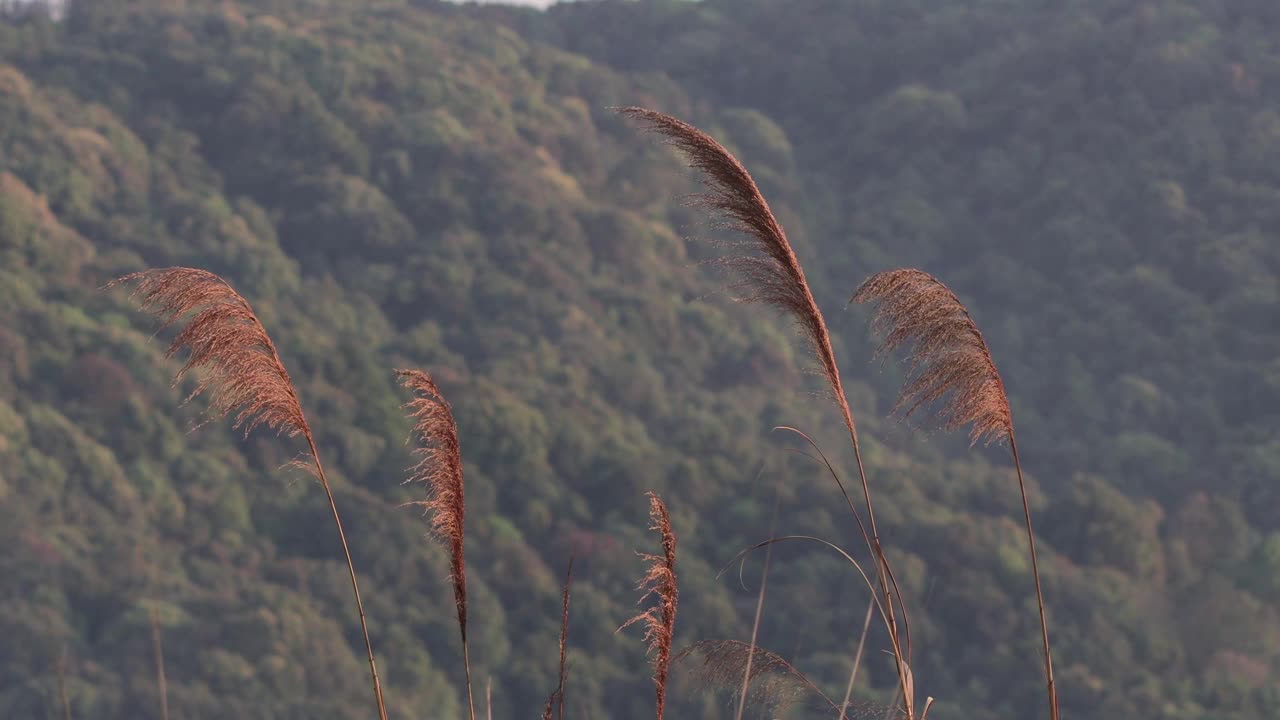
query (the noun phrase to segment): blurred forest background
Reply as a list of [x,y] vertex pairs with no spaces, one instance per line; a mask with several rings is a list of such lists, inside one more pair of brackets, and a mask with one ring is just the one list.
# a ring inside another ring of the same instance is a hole
[[[560,580],[570,553],[577,555],[567,711],[576,719],[651,717],[652,689],[638,636],[613,631],[635,611],[638,549],[652,550],[644,491],[663,493],[682,543],[677,645],[708,637],[748,640],[761,562],[715,577],[740,547],[766,537],[777,487],[779,533],[807,533],[854,546],[855,531],[828,481],[769,429],[784,422],[814,433],[846,473],[853,461],[794,334],[776,312],[730,302],[722,275],[696,263],[715,249],[682,239],[711,232],[679,199],[698,187],[677,156],[606,109],[635,103],[687,118],[722,139],[753,172],[790,233],[835,333],[891,554],[912,613],[917,676],[938,720],[1013,720],[1043,714],[1038,635],[1015,483],[1004,452],[968,449],[964,435],[921,434],[886,416],[902,375],[894,363],[874,361],[865,308],[842,309],[853,288],[876,270],[918,265],[952,285],[975,314],[1005,379],[1032,483],[1064,715],[1078,719],[1246,720],[1280,717],[1280,3],[1269,0],[662,0],[567,3],[546,11],[413,0],[79,0],[56,22],[11,3],[0,25],[0,717],[60,718],[55,673],[62,652],[75,718],[158,718],[148,615],[163,631],[173,718],[353,719],[373,714],[357,620],[323,494],[308,477],[276,470],[303,448],[261,432],[244,441],[221,422],[188,434],[201,406],[184,407],[150,320],[103,282],[146,266],[191,265],[221,273],[251,301],[279,345],[327,459],[359,572],[392,717],[459,718],[465,709],[446,557],[407,502],[420,491],[400,484],[412,459],[392,366],[420,366],[437,375],[459,419],[467,476],[473,662],[479,688],[492,677],[495,718],[535,717],[555,684]],[[840,696],[865,612],[868,593],[843,562],[814,548],[777,548],[760,639]],[[873,634],[856,696],[889,703],[895,681],[882,634]],[[727,718],[725,700],[700,696],[675,679],[672,716]]]

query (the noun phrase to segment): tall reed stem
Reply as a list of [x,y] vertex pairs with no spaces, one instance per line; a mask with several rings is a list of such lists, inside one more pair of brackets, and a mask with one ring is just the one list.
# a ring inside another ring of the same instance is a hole
[[[857,432],[841,382],[837,373],[834,384],[839,404],[850,436],[868,515],[867,529],[871,537],[871,549],[876,559],[877,571],[877,584],[883,598],[882,608],[895,658],[895,667],[907,716],[911,720],[915,720],[914,709],[914,696],[911,690],[912,681],[908,676],[909,669],[903,648],[895,613],[891,571],[879,537],[867,476],[861,454]],[[827,353],[831,353],[828,339]],[[835,365],[833,353],[831,363]]]
[[66,648],[64,646],[60,652],[56,666],[58,690],[63,711],[64,720],[71,720],[72,716],[71,707],[65,683]]
[[[746,705],[751,677],[752,666],[754,659],[759,627],[761,623],[762,613],[767,587],[767,581],[771,562],[772,544],[766,546],[766,554],[762,571],[761,586],[758,595],[750,641],[752,650],[746,661],[742,686],[735,716],[735,720],[742,720]],[[769,532],[770,539],[774,536],[780,493],[780,483],[775,488],[775,496]]]
[[475,720],[475,709],[472,690],[471,674],[468,645],[465,633],[464,631],[462,638],[462,648],[464,659],[464,671],[469,713],[470,720]]
[[[312,460],[328,502],[343,549],[355,601],[357,608],[364,640],[376,698],[380,720],[388,720],[380,680],[376,666],[365,614],[353,562],[343,527],[329,483],[318,454],[318,451],[311,433],[307,432],[305,436],[311,451]],[[469,675],[468,671],[468,691],[470,694]],[[474,710],[472,716],[474,720]]]
[[156,666],[157,682],[157,688],[159,696],[162,720],[168,720],[169,716],[167,692],[167,682],[161,634],[156,613],[154,608],[149,612],[150,620],[154,658]]
[[874,596],[868,606],[858,644],[854,656],[854,660],[843,701],[841,706],[838,720],[844,720],[860,665],[865,645],[865,641],[869,633],[870,624],[876,604]]
[[1011,431],[1009,437],[1010,447],[1016,470],[1021,495],[1039,613],[1044,655],[1044,666],[1051,720],[1059,720],[1059,708],[1054,677],[1044,598],[1042,590],[1034,535],[1028,497],[1015,439]]

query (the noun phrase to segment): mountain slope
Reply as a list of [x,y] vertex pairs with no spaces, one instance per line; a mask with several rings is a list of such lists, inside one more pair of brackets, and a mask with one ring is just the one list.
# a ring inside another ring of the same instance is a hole
[[[384,1],[358,11],[339,3],[109,0],[74,5],[63,23],[14,16],[0,23],[0,522],[5,606],[0,705],[9,716],[54,716],[56,658],[67,648],[69,692],[78,717],[155,716],[148,612],[160,617],[175,717],[351,717],[372,711],[345,574],[318,487],[276,470],[302,448],[263,434],[243,440],[217,423],[187,434],[200,408],[184,408],[150,324],[103,281],[144,266],[197,265],[223,274],[256,306],[294,378],[336,482],[393,716],[461,716],[464,707],[445,557],[406,502],[407,429],[391,367],[420,366],[438,376],[458,415],[467,476],[475,672],[494,679],[495,716],[531,715],[554,686],[560,572],[576,554],[570,709],[581,716],[645,718],[653,703],[639,639],[613,632],[632,612],[646,534],[643,491],[662,491],[683,545],[678,641],[748,635],[755,593],[714,574],[742,545],[763,538],[780,477],[779,528],[852,543],[853,532],[824,477],[782,451],[777,423],[813,430],[841,467],[849,466],[831,409],[809,398],[808,361],[778,316],[730,302],[716,273],[696,263],[715,251],[680,236],[708,232],[679,198],[696,187],[675,156],[607,111],[616,104],[644,104],[694,120],[742,155],[792,234],[831,319],[917,638],[916,671],[941,720],[1023,717],[1041,709],[1035,612],[1023,561],[1017,493],[1000,454],[967,453],[957,438],[923,438],[884,420],[898,373],[871,365],[863,313],[839,314],[839,302],[870,272],[919,263],[954,285],[973,309],[1007,378],[1036,493],[1063,701],[1070,717],[1261,718],[1274,714],[1280,595],[1275,513],[1278,247],[1269,237],[1275,180],[1267,171],[1274,16],[1265,8],[1120,10],[1098,1],[1061,11],[1011,10],[1008,3],[734,3],[598,3],[537,12]],[[867,597],[835,559],[794,548],[773,567],[762,642],[834,688],[842,688]],[[859,695],[888,703],[893,675],[874,635]],[[678,688],[682,713],[715,718],[725,707]]]

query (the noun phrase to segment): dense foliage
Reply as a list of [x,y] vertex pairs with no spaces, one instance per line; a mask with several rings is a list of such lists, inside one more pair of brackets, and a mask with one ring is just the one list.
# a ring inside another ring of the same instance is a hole
[[[374,712],[341,552],[312,478],[277,470],[304,448],[265,432],[244,439],[221,423],[186,432],[199,419],[147,319],[102,282],[144,267],[186,264],[224,274],[255,306],[296,382],[342,507],[393,717],[460,717],[465,709],[446,553],[427,539],[404,480],[412,449],[392,366],[429,368],[454,405],[466,467],[472,675],[493,680],[495,717],[532,717],[556,684],[561,573],[576,554],[567,710],[574,717],[646,718],[654,700],[641,641],[613,631],[634,612],[637,550],[652,550],[644,492],[661,491],[681,540],[681,606],[675,641],[748,637],[760,567],[715,577],[739,547],[766,536],[776,491],[779,529],[853,544],[854,532],[827,480],[769,429],[784,422],[814,432],[843,470],[852,466],[834,411],[811,398],[810,362],[776,313],[731,303],[716,272],[698,263],[715,249],[681,237],[710,233],[678,200],[696,187],[675,156],[606,109],[634,102],[692,119],[741,155],[786,225],[834,328],[885,536],[912,612],[917,676],[938,720],[1004,720],[1042,713],[1037,626],[1016,489],[1005,454],[968,450],[962,436],[923,436],[885,418],[902,375],[873,361],[864,310],[840,308],[864,277],[892,266],[918,265],[946,280],[974,311],[1006,380],[1035,502],[1063,709],[1068,718],[1254,719],[1280,715],[1280,241],[1280,9],[1261,1],[733,0],[572,3],[545,13],[406,0],[82,0],[59,21],[15,11],[0,20],[0,594],[0,716],[59,717],[55,669],[65,649],[67,690],[76,718],[158,717],[148,615],[162,627],[174,718],[357,718]],[[843,562],[812,548],[776,548],[760,642],[840,694],[868,598]],[[857,694],[888,703],[895,675],[875,633]],[[693,693],[675,678],[670,716],[717,717],[726,704]]]

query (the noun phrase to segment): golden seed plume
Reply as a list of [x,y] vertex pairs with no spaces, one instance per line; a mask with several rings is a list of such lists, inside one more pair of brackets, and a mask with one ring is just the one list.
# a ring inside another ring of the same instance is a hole
[[873,275],[858,288],[850,302],[875,303],[874,327],[883,337],[879,352],[889,353],[906,344],[911,345],[908,361],[910,376],[893,410],[909,416],[923,406],[939,404],[938,415],[943,427],[949,430],[970,425],[971,444],[984,440],[989,443],[1008,439],[1012,431],[1011,414],[1003,383],[980,331],[967,310],[951,290],[930,274],[914,269],[898,269]]

